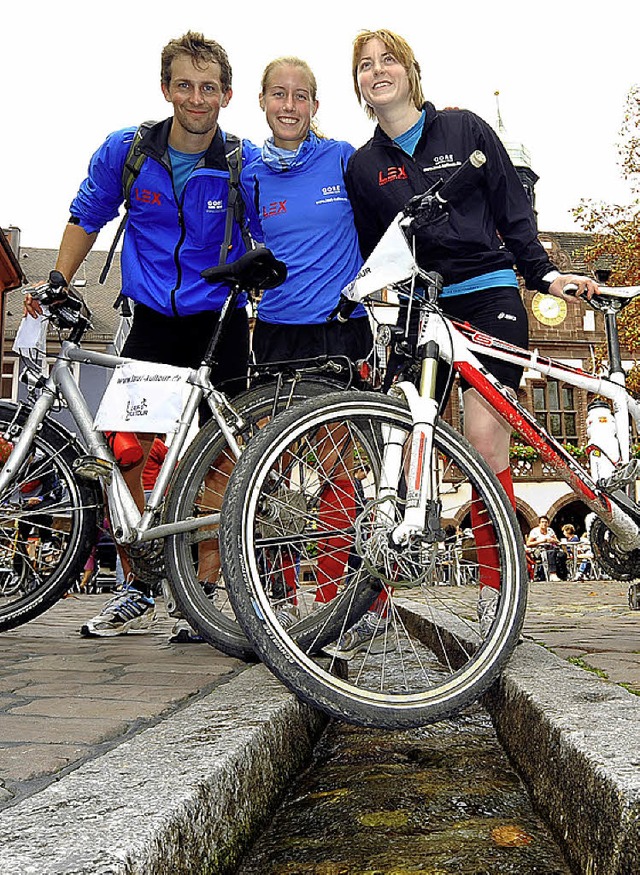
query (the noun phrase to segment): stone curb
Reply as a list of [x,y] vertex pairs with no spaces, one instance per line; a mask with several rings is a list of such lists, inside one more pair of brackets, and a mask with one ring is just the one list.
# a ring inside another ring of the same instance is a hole
[[640,871],[640,698],[611,682],[570,664],[538,645],[526,642],[518,646],[501,678],[485,698],[502,744],[528,786],[534,802],[549,824],[572,866],[579,872],[591,875],[631,875]]
[[2,813],[0,820],[0,870],[3,875],[59,875],[139,873],[154,875],[229,871],[272,809],[275,799],[304,765],[325,722],[317,713],[299,704],[263,666],[254,666],[188,707],[65,776],[38,793]]

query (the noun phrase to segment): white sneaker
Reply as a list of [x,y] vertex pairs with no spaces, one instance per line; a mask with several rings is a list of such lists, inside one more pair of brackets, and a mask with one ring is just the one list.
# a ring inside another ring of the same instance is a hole
[[355,624],[345,631],[337,643],[324,648],[324,652],[339,659],[350,661],[360,650],[366,650],[367,654],[377,654],[391,652],[396,649],[396,643],[395,636],[392,632],[389,622],[374,611],[367,611]]
[[180,644],[189,643],[202,643],[204,640],[185,619],[179,617],[174,624],[171,635],[169,639],[169,643],[176,643]]
[[156,622],[155,603],[153,597],[145,595],[134,587],[125,585],[122,590],[109,600],[98,614],[81,627],[80,633],[82,637],[112,637],[125,634],[131,631],[146,631]]

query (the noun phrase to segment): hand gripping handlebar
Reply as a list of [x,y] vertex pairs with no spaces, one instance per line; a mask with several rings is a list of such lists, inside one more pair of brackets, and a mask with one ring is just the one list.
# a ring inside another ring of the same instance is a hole
[[25,294],[27,293],[41,304],[49,308],[48,318],[60,328],[75,328],[83,322],[89,327],[89,321],[81,316],[83,301],[72,294],[69,290],[67,281],[60,271],[52,270],[49,275],[48,281],[42,285],[25,290]]

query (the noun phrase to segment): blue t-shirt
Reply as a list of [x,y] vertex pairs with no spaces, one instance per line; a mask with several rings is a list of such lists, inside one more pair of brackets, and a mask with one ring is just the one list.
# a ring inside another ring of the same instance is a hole
[[[252,233],[287,265],[287,279],[280,287],[265,291],[258,307],[258,318],[273,324],[322,324],[338,302],[340,292],[355,278],[362,264],[352,210],[345,189],[344,170],[354,147],[346,142],[320,139],[311,132],[294,157],[291,167],[284,169],[275,162],[265,163],[261,149],[256,146],[254,156],[243,168],[241,177]],[[360,304],[353,316],[364,316],[366,311]]]
[[423,131],[427,112],[423,109],[419,119],[412,127],[399,136],[395,138],[395,142],[408,154],[413,156],[415,149]]
[[183,153],[168,145],[168,151],[171,163],[173,182],[176,194],[179,200],[181,196],[188,178],[202,157],[206,154],[206,150],[196,153]]

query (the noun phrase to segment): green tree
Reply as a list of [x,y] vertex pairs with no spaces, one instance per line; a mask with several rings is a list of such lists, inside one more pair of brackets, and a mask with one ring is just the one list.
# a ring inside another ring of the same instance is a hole
[[[631,199],[627,205],[610,204],[583,199],[572,212],[585,231],[594,235],[593,241],[584,251],[585,262],[592,266],[605,263],[611,267],[610,285],[640,285],[640,85],[633,85],[627,96],[618,145],[619,162],[622,178],[629,184]],[[640,300],[636,299],[621,314],[619,319],[620,343],[634,363],[629,376],[629,387],[634,394],[640,394]]]

